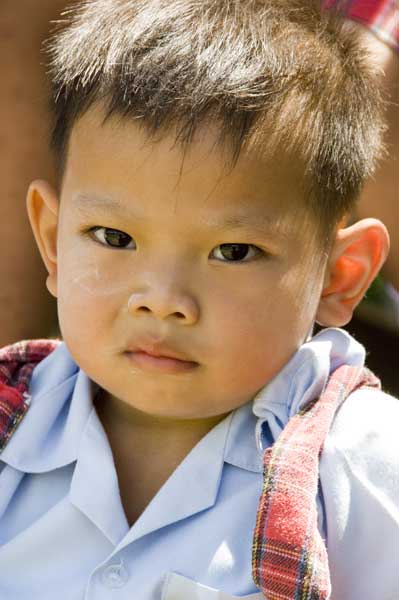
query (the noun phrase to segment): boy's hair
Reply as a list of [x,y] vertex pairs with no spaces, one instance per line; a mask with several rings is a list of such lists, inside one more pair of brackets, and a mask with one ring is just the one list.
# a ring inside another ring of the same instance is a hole
[[365,178],[371,174],[381,147],[381,102],[367,56],[352,30],[346,28],[336,16],[322,12],[317,1],[306,0],[92,0],[82,3],[66,12],[62,25],[68,24],[51,39],[48,45],[54,97],[55,119],[52,142],[57,154],[61,171],[66,158],[69,135],[75,121],[99,100],[105,104],[107,117],[114,114],[136,119],[145,126],[150,135],[173,129],[179,142],[189,144],[200,124],[212,122],[217,125],[223,147],[228,147],[233,164],[242,151],[254,151],[264,157],[283,152],[302,161],[304,174],[304,192],[313,212],[327,233],[351,209]]

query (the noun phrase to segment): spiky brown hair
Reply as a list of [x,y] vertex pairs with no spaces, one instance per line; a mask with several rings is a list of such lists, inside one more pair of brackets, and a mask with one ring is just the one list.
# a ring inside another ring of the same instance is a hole
[[262,154],[273,154],[284,151],[302,160],[307,199],[315,215],[329,230],[352,207],[364,181],[372,172],[381,147],[381,104],[375,78],[364,50],[352,30],[345,28],[337,17],[326,14],[311,0],[89,0],[66,12],[62,29],[48,43],[54,97],[55,121],[52,141],[62,167],[65,161],[70,131],[77,119],[95,103],[103,101],[107,116],[114,114],[139,120],[151,135],[174,127],[179,142],[189,144],[198,128],[210,119],[219,126],[221,144],[230,146],[233,163],[241,152],[253,150]]

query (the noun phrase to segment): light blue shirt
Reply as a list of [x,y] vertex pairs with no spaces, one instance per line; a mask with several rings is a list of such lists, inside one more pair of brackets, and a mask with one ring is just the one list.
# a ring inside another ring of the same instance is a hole
[[[257,507],[262,485],[262,450],[274,442],[291,415],[296,413],[304,403],[320,394],[330,372],[343,363],[359,365],[364,361],[364,349],[344,331],[328,329],[304,344],[279,374],[254,399],[225,418],[198,443],[169,478],[134,525],[129,528],[121,502],[111,449],[92,402],[96,387],[75,364],[64,343],[36,367],[31,384],[31,406],[0,459],[0,600],[222,600],[263,598],[251,579],[251,547]],[[319,528],[327,544],[333,588],[332,600],[399,600],[399,402],[381,392],[363,390],[353,393],[340,409],[326,442],[320,465]]]

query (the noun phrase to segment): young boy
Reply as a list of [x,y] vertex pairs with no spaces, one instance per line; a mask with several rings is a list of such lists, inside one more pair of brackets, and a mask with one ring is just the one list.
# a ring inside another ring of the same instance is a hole
[[365,350],[344,331],[332,327],[311,338],[313,323],[335,327],[346,323],[384,261],[389,245],[385,226],[372,218],[347,226],[347,216],[379,153],[382,126],[376,87],[359,44],[311,3],[296,1],[91,0],[69,14],[69,25],[51,45],[56,120],[53,141],[60,167],[58,191],[42,180],[33,182],[28,193],[29,218],[48,273],[47,288],[57,299],[63,341],[25,342],[2,350],[0,395],[2,452],[0,463],[0,598],[24,599],[225,600],[235,598],[367,600],[393,600],[399,597],[397,566],[399,551],[399,446],[397,434],[399,403],[378,389],[378,382],[364,369]]

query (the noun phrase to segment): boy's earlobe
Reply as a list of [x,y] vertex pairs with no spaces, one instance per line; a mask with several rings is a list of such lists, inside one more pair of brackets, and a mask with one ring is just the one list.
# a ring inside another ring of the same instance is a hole
[[49,183],[43,180],[34,180],[29,187],[27,195],[27,206],[28,216],[39,251],[48,272],[46,284],[49,291],[53,296],[57,297],[57,233],[59,204],[56,192]]
[[325,281],[315,321],[324,326],[341,326],[346,324],[350,321],[353,311],[363,297],[368,288],[378,273],[386,258],[389,250],[389,236],[385,227],[379,220],[369,218],[359,221],[351,226],[338,230],[334,244],[331,251],[327,267]]

